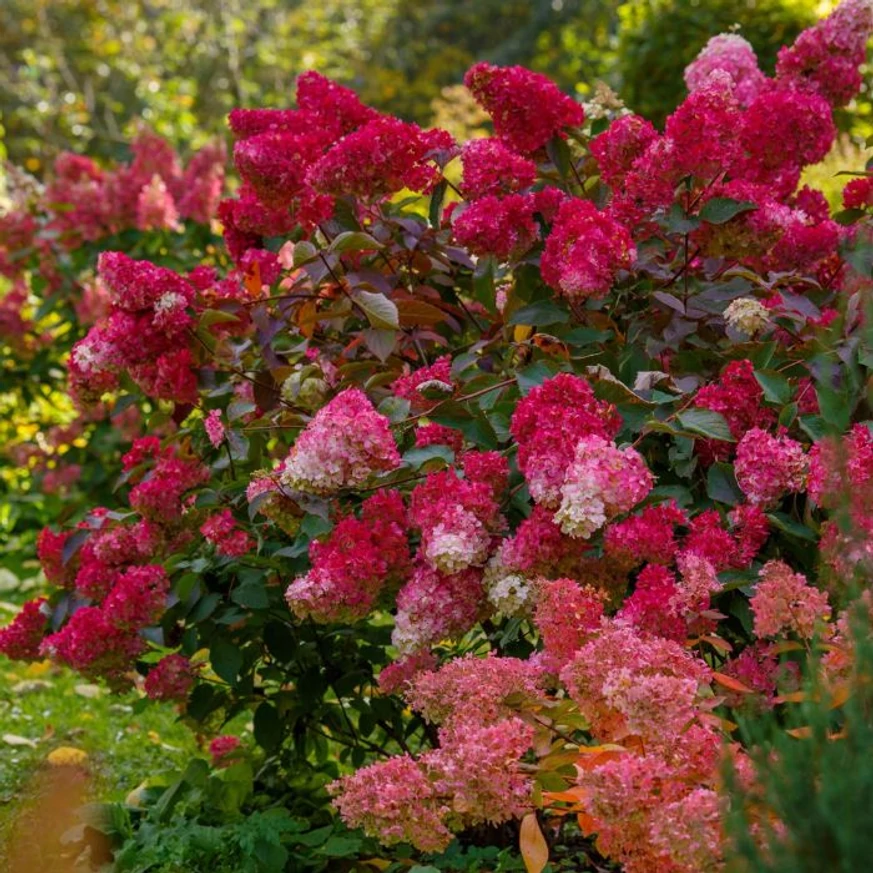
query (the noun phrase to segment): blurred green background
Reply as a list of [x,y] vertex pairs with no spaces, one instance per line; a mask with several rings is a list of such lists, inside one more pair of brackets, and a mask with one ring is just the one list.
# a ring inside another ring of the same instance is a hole
[[[818,0],[423,0],[129,0],[1,0],[0,5],[0,122],[9,159],[39,174],[64,147],[106,158],[121,155],[136,120],[141,117],[182,149],[194,148],[224,127],[224,115],[234,106],[289,106],[296,74],[311,67],[355,88],[372,105],[422,123],[440,123],[459,133],[476,127],[480,118],[460,84],[465,69],[476,60],[525,65],[551,75],[563,88],[584,98],[600,79],[618,91],[628,105],[659,123],[685,95],[681,72],[710,36],[736,26],[754,44],[766,72],[771,72],[777,49],[835,4]],[[869,94],[862,97],[861,119],[869,118]]]

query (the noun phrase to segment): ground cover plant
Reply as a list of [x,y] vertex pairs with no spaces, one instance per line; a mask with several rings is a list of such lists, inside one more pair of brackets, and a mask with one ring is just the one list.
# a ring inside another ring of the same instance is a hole
[[[51,592],[28,603],[0,636],[0,652],[24,662],[49,658],[119,692],[141,687],[145,700],[173,701],[192,730],[211,737],[212,767],[201,758],[151,786],[138,810],[107,806],[101,826],[115,841],[117,870],[234,869],[513,869],[515,844],[528,871],[617,867],[630,873],[738,870],[729,828],[739,809],[757,859],[780,858],[798,822],[767,793],[754,732],[737,728],[761,712],[785,723],[799,744],[822,733],[788,714],[803,700],[831,713],[829,742],[844,742],[869,675],[857,653],[870,629],[869,537],[873,511],[869,306],[873,177],[851,176],[836,215],[820,192],[798,184],[804,169],[824,159],[837,137],[833,114],[857,95],[873,16],[868,0],[847,0],[779,53],[774,77],[764,76],[749,45],[735,33],[714,37],[684,73],[689,94],[660,131],[607,94],[584,108],[543,76],[522,68],[475,64],[464,83],[491,120],[494,135],[464,143],[370,109],[349,90],[312,71],[298,78],[295,108],[235,109],[229,117],[239,189],[217,207],[228,258],[179,269],[116,250],[100,254],[96,273],[108,292],[107,310],[73,346],[65,363],[76,408],[141,409],[144,430],[123,455],[113,491],[87,510],[40,533],[36,549]],[[236,717],[252,720],[251,738],[225,732]]]

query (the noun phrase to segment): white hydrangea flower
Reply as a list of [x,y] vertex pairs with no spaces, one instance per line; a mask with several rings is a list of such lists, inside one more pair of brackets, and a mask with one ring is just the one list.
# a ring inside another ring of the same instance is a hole
[[770,315],[768,310],[755,298],[741,297],[731,302],[724,312],[724,318],[730,327],[751,337],[763,330],[770,324]]

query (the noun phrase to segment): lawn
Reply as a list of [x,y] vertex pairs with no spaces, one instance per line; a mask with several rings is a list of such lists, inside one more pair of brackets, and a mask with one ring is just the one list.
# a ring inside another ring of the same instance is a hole
[[0,656],[0,869],[9,869],[15,840],[33,840],[34,827],[59,814],[54,805],[60,785],[65,785],[67,825],[76,820],[72,808],[87,800],[123,800],[148,776],[187,761],[196,748],[196,739],[187,727],[178,722],[174,706],[152,704],[144,712],[133,712],[138,694],[113,695],[100,686],[85,683],[81,677],[45,662],[28,665],[10,662]]

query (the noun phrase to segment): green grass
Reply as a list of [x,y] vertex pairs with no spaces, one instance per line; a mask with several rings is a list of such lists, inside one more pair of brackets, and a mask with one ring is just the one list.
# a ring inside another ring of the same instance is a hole
[[32,800],[39,774],[51,766],[46,760],[52,751],[63,747],[80,750],[88,755],[82,766],[87,773],[86,796],[94,800],[122,800],[146,778],[162,770],[182,764],[196,751],[195,738],[188,728],[177,722],[174,706],[152,703],[144,712],[134,714],[132,707],[138,694],[113,695],[102,687],[85,683],[81,677],[47,663],[30,665],[14,663],[0,657],[0,869],[4,869],[4,850],[16,819]]

